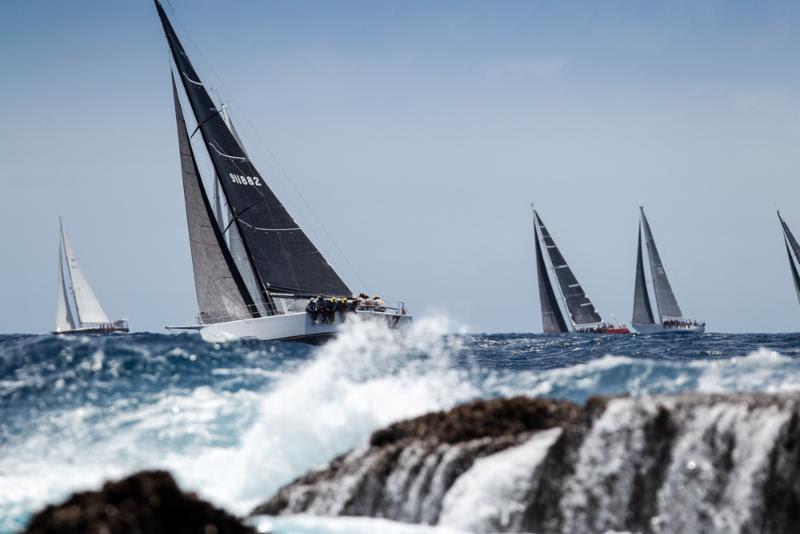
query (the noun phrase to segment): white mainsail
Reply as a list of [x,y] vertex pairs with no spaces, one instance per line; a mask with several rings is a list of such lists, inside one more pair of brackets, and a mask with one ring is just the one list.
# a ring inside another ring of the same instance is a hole
[[62,225],[61,230],[64,252],[66,256],[78,318],[81,325],[88,324],[105,324],[110,322],[108,317],[102,307],[88,282],[79,265],[66,233]]
[[58,283],[57,309],[56,314],[56,332],[60,332],[75,329],[75,324],[69,304],[67,293],[67,287],[65,281],[63,270],[63,255],[61,242],[59,245]]

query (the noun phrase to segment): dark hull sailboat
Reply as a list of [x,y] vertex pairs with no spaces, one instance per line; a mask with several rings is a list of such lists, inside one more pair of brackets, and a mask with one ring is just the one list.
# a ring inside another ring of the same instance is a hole
[[[353,293],[294,220],[255,167],[243,146],[224,107],[215,105],[179,40],[159,1],[154,1],[167,40],[174,69],[172,88],[177,124],[184,195],[199,313],[198,324],[170,329],[198,330],[206,341],[224,341],[244,338],[294,340],[315,342],[334,335],[344,320],[359,317],[383,321],[392,329],[412,321],[402,304],[391,309],[378,299],[351,299]],[[191,140],[198,132],[213,168],[214,210],[198,167]],[[194,119],[195,128],[189,130],[184,116],[176,77],[180,83]],[[317,305],[325,307],[324,320],[320,320]]]
[[[664,333],[703,333],[705,329],[705,322],[684,318],[668,279],[649,224],[642,207],[640,207],[640,225],[638,238],[633,315],[632,326],[637,332],[645,334]],[[658,315],[654,315],[645,274],[642,234],[644,232],[647,253]]]
[[798,270],[798,266],[800,263],[800,245],[779,212],[777,212],[783,232],[785,245],[789,263],[798,301],[800,301],[800,273]]
[[[614,325],[603,321],[584,291],[536,211],[532,209],[533,215],[535,250],[540,302],[544,333],[566,333],[629,334],[630,330],[625,325]],[[547,264],[548,260],[553,269],[548,269]],[[554,288],[558,287],[558,294]],[[552,277],[556,282],[555,286]]]
[[[58,287],[56,322],[56,329],[50,333],[61,335],[72,334],[94,334],[127,333],[128,329],[127,320],[110,321],[79,265],[73,249],[61,222],[59,222],[60,241],[59,246]],[[65,259],[66,263],[66,277],[64,267]]]

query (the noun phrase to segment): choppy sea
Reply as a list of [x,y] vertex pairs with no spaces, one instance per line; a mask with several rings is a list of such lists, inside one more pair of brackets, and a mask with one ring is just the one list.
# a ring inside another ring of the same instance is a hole
[[[59,337],[48,335],[0,335],[0,533],[21,530],[32,513],[48,503],[57,502],[76,490],[96,488],[104,481],[143,468],[166,468],[174,474],[181,486],[242,515],[286,483],[368,439],[369,433],[393,421],[452,406],[471,399],[526,394],[583,402],[592,395],[643,395],[681,392],[800,391],[800,334],[735,334],[620,336],[450,333],[459,329],[443,318],[427,318],[400,334],[369,324],[351,324],[338,339],[319,347],[288,343],[241,342],[209,345],[194,335],[138,334],[114,336]],[[298,517],[259,522],[274,532],[430,531],[424,528],[377,520]]]

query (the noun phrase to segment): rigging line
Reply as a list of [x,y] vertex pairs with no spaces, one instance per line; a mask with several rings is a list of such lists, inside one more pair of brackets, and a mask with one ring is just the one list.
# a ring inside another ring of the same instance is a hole
[[[347,256],[342,250],[312,208],[310,204],[291,179],[281,163],[268,146],[257,129],[238,105],[235,99],[230,98],[230,102],[239,110],[247,123],[255,134],[262,146],[277,165],[279,169],[308,210],[325,235],[345,261],[348,267],[358,280],[367,293],[370,293],[369,289]],[[184,34],[192,44],[213,75],[220,83],[224,91],[231,97],[232,93],[223,80],[217,73],[200,48],[175,13],[170,1],[166,0],[170,5],[173,12],[172,18],[181,28]]]

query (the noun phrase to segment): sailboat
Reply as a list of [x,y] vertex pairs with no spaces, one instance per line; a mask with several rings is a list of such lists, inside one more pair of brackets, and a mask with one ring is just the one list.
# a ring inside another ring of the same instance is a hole
[[[124,320],[110,321],[79,265],[73,249],[60,220],[59,229],[60,234],[56,323],[56,327],[52,334],[71,334],[128,333],[128,323]],[[65,276],[64,264],[66,260],[67,267]],[[70,280],[69,285],[66,278]]]
[[[398,328],[413,321],[402,302],[392,308],[377,297],[356,296],[294,220],[255,167],[239,136],[225,107],[214,103],[192,64],[160,2],[154,1],[165,34],[173,64],[172,89],[176,117],[185,205],[199,314],[197,324],[170,328],[174,330],[197,330],[204,340],[215,342],[249,338],[264,340],[291,340],[315,343],[335,335],[345,320],[357,318],[385,321],[390,328]],[[198,133],[203,151],[213,166],[213,208],[190,141]],[[195,127],[189,130],[184,116],[176,77],[191,108]]]
[[782,218],[779,210],[777,213],[781,224],[784,236],[784,240],[795,288],[798,299],[800,302],[800,274],[798,271],[798,266],[800,263],[800,246],[786,223]]
[[[671,332],[703,333],[705,329],[705,322],[684,318],[668,279],[649,224],[642,206],[640,209],[640,222],[638,238],[636,268],[634,300],[632,326],[638,332],[643,334]],[[645,241],[652,282],[657,308],[658,316],[653,313],[645,272],[642,238],[644,232]]]
[[[535,249],[542,320],[544,333],[568,333],[627,334],[631,331],[625,326],[604,322],[573,273],[538,214],[532,207],[533,217]],[[558,286],[558,293],[554,290],[554,286]],[[552,283],[555,278],[556,284]]]

